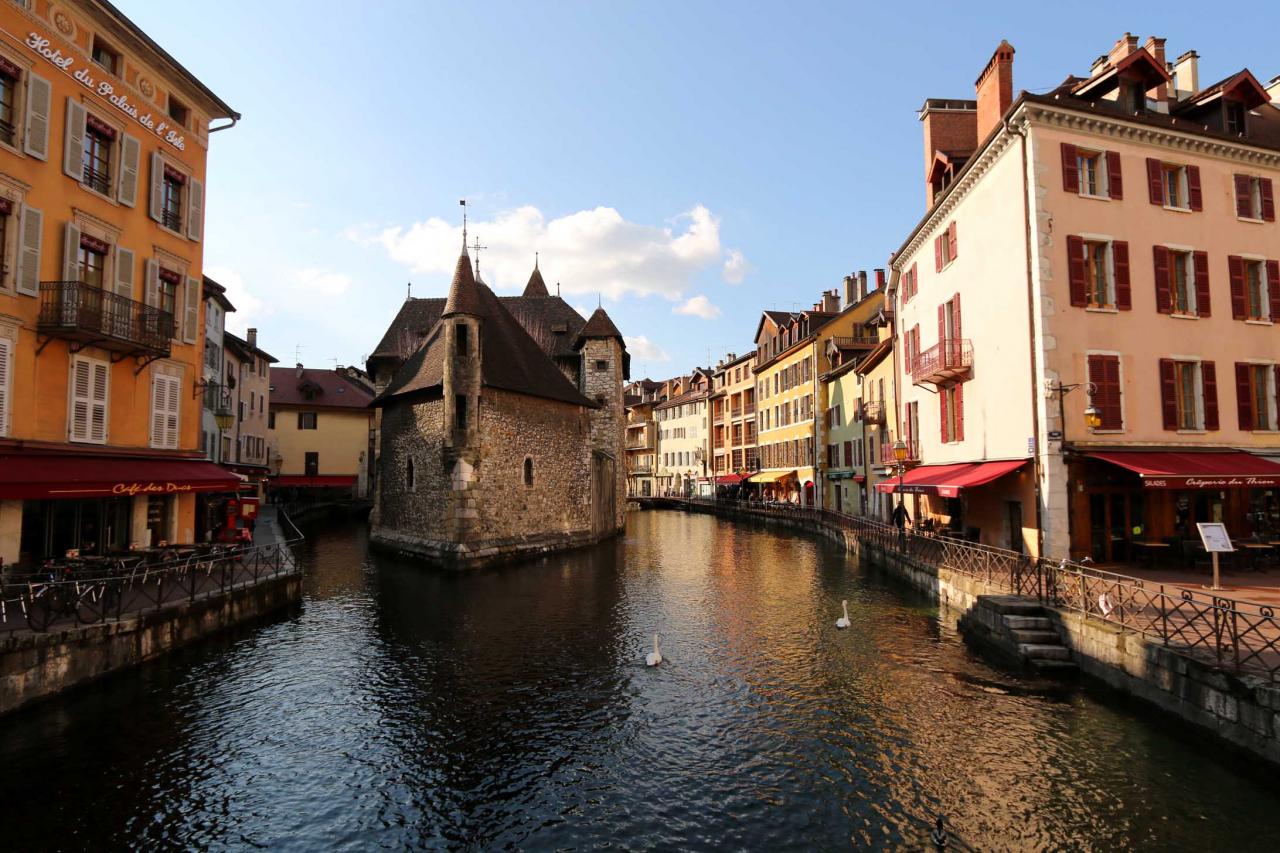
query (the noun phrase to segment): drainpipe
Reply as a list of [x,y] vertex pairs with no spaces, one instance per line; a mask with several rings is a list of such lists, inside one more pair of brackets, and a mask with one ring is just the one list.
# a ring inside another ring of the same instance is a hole
[[1030,188],[1028,173],[1027,133],[1025,127],[1014,128],[1007,117],[1002,120],[1005,130],[1019,135],[1022,172],[1025,265],[1029,327],[1030,376],[1033,431],[1035,442],[1035,451],[1033,455],[1033,471],[1036,506],[1037,558],[1044,559],[1043,497],[1041,483],[1042,466],[1041,457],[1043,452],[1038,405],[1038,354],[1036,342],[1036,313],[1032,256],[1034,247],[1030,205],[1028,199]]
[[820,463],[823,456],[819,451],[819,440],[822,422],[818,415],[820,402],[818,376],[819,360],[818,346],[819,336],[816,336],[811,346],[813,350],[813,358],[811,374],[811,381],[813,392],[813,403],[811,416],[814,422],[814,437],[813,456],[815,509],[820,510],[825,508],[823,475]]

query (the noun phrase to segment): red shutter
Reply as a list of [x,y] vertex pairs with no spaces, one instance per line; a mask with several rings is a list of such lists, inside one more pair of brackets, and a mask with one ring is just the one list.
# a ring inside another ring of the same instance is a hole
[[912,354],[913,365],[919,365],[921,348],[920,343],[920,327],[917,323],[913,329],[912,338],[913,356]]
[[1220,425],[1218,405],[1215,362],[1205,360],[1201,365],[1201,373],[1204,404],[1204,429],[1212,431],[1218,430]]
[[1172,299],[1170,273],[1169,253],[1167,248],[1160,245],[1153,246],[1156,303],[1158,312],[1168,314],[1172,312]]
[[1244,270],[1243,258],[1236,256],[1228,256],[1230,290],[1233,319],[1240,320],[1245,319],[1247,313],[1245,291]]
[[911,269],[911,296],[915,296],[918,291],[918,262],[913,262]]
[[1159,364],[1161,403],[1163,424],[1164,430],[1177,430],[1178,424],[1176,373],[1175,362],[1171,359],[1160,359]]
[[935,254],[935,271],[940,272],[943,266],[942,255],[942,246],[941,241],[945,235],[940,235],[935,238],[934,244]]
[[1112,245],[1117,308],[1121,310],[1132,310],[1131,294],[1129,255],[1127,241],[1114,241]]
[[1062,142],[1061,151],[1063,174],[1063,190],[1070,193],[1079,193],[1079,176],[1076,147],[1072,144]]
[[1070,300],[1071,306],[1086,306],[1088,301],[1085,273],[1084,256],[1084,242],[1082,238],[1077,236],[1068,236],[1066,240],[1068,256],[1068,269]]
[[1267,221],[1275,221],[1275,208],[1272,179],[1268,178],[1262,178],[1261,183],[1262,218]]
[[945,344],[946,340],[945,309],[945,303],[938,306],[938,340],[940,344]]
[[938,397],[940,404],[940,420],[941,442],[945,444],[950,441],[947,419],[947,398],[948,390],[944,389],[938,393]]
[[1150,203],[1156,205],[1163,205],[1163,178],[1161,161],[1147,157],[1146,161]]
[[1203,207],[1200,177],[1200,171],[1198,166],[1190,165],[1186,167],[1188,189],[1189,205],[1192,211],[1202,211]]
[[1106,155],[1108,175],[1108,189],[1109,197],[1115,200],[1121,200],[1123,196],[1123,188],[1120,156],[1118,152],[1108,151]]
[[1193,267],[1195,279],[1196,297],[1196,314],[1201,317],[1211,317],[1211,299],[1209,270],[1206,251],[1194,251],[1193,256]]
[[1267,289],[1269,296],[1269,318],[1274,323],[1280,322],[1280,261],[1274,260],[1267,260],[1265,264]]
[[1251,431],[1254,427],[1254,420],[1252,406],[1252,398],[1250,376],[1250,364],[1236,363],[1235,368],[1236,388],[1239,428],[1243,431]]
[[1091,401],[1101,414],[1099,429],[1110,430],[1120,429],[1122,425],[1120,402],[1119,375],[1119,365],[1118,356],[1090,355],[1087,359],[1089,379],[1095,388]]
[[1276,423],[1280,423],[1280,364],[1272,366],[1274,375],[1273,379],[1274,385],[1277,390],[1276,398],[1277,404],[1277,410],[1276,414],[1277,418]]
[[1250,184],[1250,180],[1248,176],[1239,175],[1235,175],[1234,177],[1237,217],[1252,218]]
[[[958,341],[962,339],[961,311],[960,294],[956,293],[953,297],[952,301],[953,305],[953,328],[954,338]],[[1274,288],[1275,292],[1280,292],[1280,288]]]
[[954,438],[955,441],[964,441],[964,423],[963,384],[957,384],[953,390],[955,397],[956,423],[956,434]]
[[950,260],[954,261],[958,256],[957,223],[953,220],[948,227],[949,255]]

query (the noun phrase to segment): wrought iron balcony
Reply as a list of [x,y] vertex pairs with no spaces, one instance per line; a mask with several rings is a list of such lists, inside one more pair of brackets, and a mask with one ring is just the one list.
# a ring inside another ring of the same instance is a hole
[[80,281],[41,282],[40,288],[41,296],[38,330],[41,334],[76,341],[82,346],[95,346],[112,351],[132,355],[167,357],[170,353],[170,343],[174,330],[173,314]]
[[972,372],[973,360],[972,345],[970,339],[947,339],[920,353],[912,369],[913,384],[931,383],[939,385],[965,379]]
[[859,415],[864,424],[884,426],[886,422],[886,414],[885,407],[882,401],[876,400],[862,402]]
[[878,336],[873,330],[866,332],[857,332],[851,336],[833,336],[830,340],[831,344],[840,349],[871,349],[878,345],[879,341]]

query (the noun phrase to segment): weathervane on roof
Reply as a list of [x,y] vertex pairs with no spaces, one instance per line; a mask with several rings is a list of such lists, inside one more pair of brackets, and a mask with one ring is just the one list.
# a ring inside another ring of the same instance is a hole
[[486,246],[482,246],[477,236],[472,247],[475,253],[475,276],[478,281],[481,280],[480,267],[480,251],[489,248]]
[[408,300],[412,298],[411,291],[412,284],[410,280],[407,284],[407,288],[406,299]]
[[463,209],[462,214],[463,218],[462,233],[462,240],[463,250],[465,251],[467,247],[467,218],[466,205],[467,203],[465,199],[460,199],[459,202]]

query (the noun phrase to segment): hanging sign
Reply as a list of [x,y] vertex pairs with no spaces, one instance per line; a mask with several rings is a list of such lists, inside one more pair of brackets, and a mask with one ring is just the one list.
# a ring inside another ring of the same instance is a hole
[[95,81],[89,65],[73,70],[76,61],[75,57],[63,54],[59,48],[54,47],[49,39],[33,31],[27,38],[24,44],[51,64],[70,76],[86,88],[108,101],[113,106],[161,139],[181,151],[185,151],[185,138],[162,118],[158,120],[149,112],[143,114],[137,105],[130,102],[128,94],[116,92],[113,83],[107,80]]

